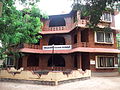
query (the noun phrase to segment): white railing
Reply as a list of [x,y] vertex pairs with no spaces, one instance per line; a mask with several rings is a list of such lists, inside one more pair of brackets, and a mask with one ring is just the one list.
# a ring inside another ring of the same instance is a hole
[[43,50],[68,50],[72,49],[72,45],[49,45],[47,46],[43,46]]

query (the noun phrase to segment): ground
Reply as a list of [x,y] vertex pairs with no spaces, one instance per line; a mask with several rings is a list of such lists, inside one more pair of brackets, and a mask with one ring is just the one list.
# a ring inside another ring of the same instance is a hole
[[69,83],[64,84],[56,86],[52,86],[38,85],[28,84],[18,83],[4,82],[0,82],[0,90],[120,90],[120,76],[116,76],[118,77],[91,77],[90,79],[82,81],[80,81]]

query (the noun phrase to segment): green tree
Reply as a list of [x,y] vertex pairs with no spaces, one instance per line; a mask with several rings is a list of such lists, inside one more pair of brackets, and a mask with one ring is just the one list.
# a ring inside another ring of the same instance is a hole
[[[115,5],[115,3],[119,3],[120,0],[72,0],[74,1],[73,6],[74,9],[81,10],[82,14],[86,16],[89,16],[90,22],[90,24],[89,25],[93,27],[97,27],[96,26],[99,22],[103,12],[106,11],[111,11],[112,12]],[[118,5],[119,7],[119,4]]]
[[[21,11],[16,9],[15,5],[15,1],[17,0],[0,0],[3,4],[2,15],[0,18],[0,38],[2,46],[1,48],[0,46],[0,56],[1,56],[0,58],[3,58],[4,54],[9,53],[10,53],[14,56],[15,56],[19,57],[17,56],[18,54],[17,47],[15,47],[16,46],[23,43],[37,43],[38,39],[42,37],[37,33],[41,31],[41,28],[43,24],[40,20],[41,18],[45,18],[47,17],[43,14],[41,12],[36,6],[35,3],[39,1],[40,0],[34,0],[35,2],[30,3],[25,1],[29,1],[27,0],[19,0],[23,5],[27,4],[29,6],[25,8],[25,9]],[[11,47],[12,48],[14,47],[15,50],[14,52],[11,51]]]

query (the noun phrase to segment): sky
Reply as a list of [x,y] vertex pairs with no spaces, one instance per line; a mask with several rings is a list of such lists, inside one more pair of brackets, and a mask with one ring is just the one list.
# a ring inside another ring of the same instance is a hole
[[40,3],[38,5],[40,9],[44,12],[45,12],[49,15],[53,15],[57,14],[68,13],[71,11],[72,0],[40,0]]
[[[69,13],[70,12],[72,8],[71,8],[73,1],[74,0],[39,0],[41,1],[37,4],[40,9],[41,11],[42,9],[42,12],[46,13],[48,15],[54,15],[58,14]],[[19,2],[16,2],[17,9],[19,10],[23,9],[23,6],[20,5]]]

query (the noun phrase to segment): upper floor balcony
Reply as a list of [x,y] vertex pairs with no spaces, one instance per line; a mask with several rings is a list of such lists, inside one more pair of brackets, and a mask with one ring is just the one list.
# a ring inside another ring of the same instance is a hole
[[28,53],[32,53],[47,54],[67,54],[77,52],[83,52],[98,53],[120,53],[120,50],[116,49],[112,48],[114,49],[110,48],[96,48],[98,47],[94,48],[89,47],[90,43],[84,43],[86,42],[82,43],[78,45],[77,44],[75,45],[57,45],[53,46],[53,45],[48,46],[44,46],[41,48],[40,49],[39,45],[29,45],[31,44],[27,45],[29,44],[25,44],[24,43],[23,48],[20,49],[20,52]]
[[[86,25],[88,22],[88,20],[82,19],[73,23],[72,22],[73,21],[68,21],[71,22],[67,24],[63,26],[55,26],[49,27],[51,26],[44,25],[42,29],[42,32],[39,33],[45,34],[58,33],[68,33],[74,29],[74,28],[79,26],[80,27],[86,27]],[[48,22],[47,21],[47,23],[48,23]]]
[[79,46],[82,47],[88,47],[89,46],[87,42],[82,42],[82,43],[78,45],[79,44],[72,45],[74,46],[70,45],[53,45],[55,46],[51,45],[47,45],[40,47],[40,45],[28,44],[23,44],[21,48],[26,48],[33,49],[46,50],[53,50],[54,47],[54,50],[70,50]]
[[[51,17],[47,20],[43,20],[43,23],[44,25],[42,29],[42,32],[39,33],[43,34],[47,34],[62,33],[68,33],[74,29],[76,27],[89,28],[86,26],[89,22],[89,19],[83,18],[81,18],[80,13],[79,11],[71,15],[71,13],[69,14],[61,15],[57,15],[49,16]],[[114,20],[114,16],[109,13],[106,13],[102,15],[100,22],[98,25],[101,29],[102,28],[109,26],[114,29],[115,25],[113,24],[115,24]]]

